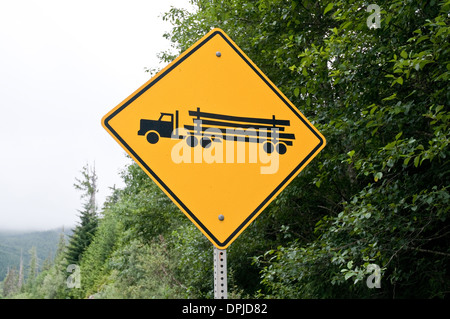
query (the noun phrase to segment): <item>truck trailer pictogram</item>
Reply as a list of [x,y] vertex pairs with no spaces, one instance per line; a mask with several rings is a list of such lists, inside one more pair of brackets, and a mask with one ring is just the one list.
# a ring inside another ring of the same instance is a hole
[[262,143],[264,151],[269,154],[275,151],[280,154],[286,154],[288,146],[292,146],[295,139],[295,134],[285,132],[286,128],[290,126],[290,121],[286,120],[276,119],[275,115],[270,118],[257,118],[245,117],[203,112],[198,107],[196,111],[188,111],[189,116],[192,116],[193,125],[187,124],[183,126],[185,135],[179,134],[180,130],[179,123],[179,110],[174,113],[168,113],[162,112],[158,120],[144,119],[140,119],[140,128],[137,135],[145,136],[149,144],[156,144],[162,138],[174,138],[185,139],[187,144],[191,147],[195,147],[199,144],[204,148],[210,147],[213,142],[221,142],[224,140],[242,141],[252,143]]

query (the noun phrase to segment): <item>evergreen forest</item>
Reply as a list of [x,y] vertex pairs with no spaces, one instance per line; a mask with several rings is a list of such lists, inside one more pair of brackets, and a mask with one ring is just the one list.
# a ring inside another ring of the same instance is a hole
[[[450,171],[449,158],[450,0],[379,0],[375,1],[305,0],[191,0],[196,9],[192,12],[173,7],[160,18],[173,24],[171,30],[163,36],[172,43],[172,50],[160,53],[159,59],[168,64],[214,27],[223,29],[249,57],[314,125],[326,137],[327,145],[320,153],[228,248],[228,298],[322,299],[347,298],[369,299],[446,298],[450,297]],[[62,237],[53,260],[37,272],[25,264],[26,280],[19,279],[18,272],[5,275],[0,292],[2,298],[100,299],[177,298],[213,298],[213,246],[132,159],[120,173],[125,186],[111,189],[107,201],[99,208],[96,200],[97,178],[94,166],[85,165],[73,184],[81,195],[80,221],[67,241]],[[147,65],[151,75],[159,70]]]

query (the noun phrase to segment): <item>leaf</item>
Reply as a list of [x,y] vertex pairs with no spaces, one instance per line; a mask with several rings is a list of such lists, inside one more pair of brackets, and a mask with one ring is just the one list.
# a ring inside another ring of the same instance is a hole
[[400,55],[402,56],[400,57],[404,57],[402,58],[406,59],[408,58],[408,54],[404,51],[402,51]]
[[307,92],[306,87],[302,87],[301,92],[304,96]]
[[387,162],[387,164],[391,169],[393,167],[395,163],[394,159],[390,158],[389,158]]
[[429,37],[430,36],[427,35],[419,37],[416,43],[417,44],[418,44],[423,41],[429,38]]
[[334,5],[333,3],[329,3],[325,9],[324,11],[324,15],[331,10],[332,10],[332,9]]
[[374,177],[374,181],[376,182],[383,177],[383,173],[381,172],[377,172]]
[[295,97],[298,97],[300,93],[300,90],[297,86],[294,90],[294,93]]
[[403,163],[403,165],[407,166],[409,162],[411,159],[411,157],[407,157],[407,159],[406,157]]
[[302,73],[304,76],[308,76],[308,74],[306,68],[302,68]]
[[370,113],[372,116],[378,107],[376,105],[370,110]]
[[[396,93],[392,94],[392,95],[388,97],[383,99],[383,101],[387,101],[392,100],[396,98],[397,93]],[[386,77],[394,77],[393,75],[391,76],[386,75]]]
[[344,277],[345,279],[346,280],[350,278],[356,274],[355,272],[351,271],[350,271],[346,273]]
[[417,167],[419,166],[420,156],[421,155],[419,155],[415,157],[414,162],[414,166]]
[[353,265],[353,261],[349,261],[347,264],[347,268],[350,269],[351,269]]

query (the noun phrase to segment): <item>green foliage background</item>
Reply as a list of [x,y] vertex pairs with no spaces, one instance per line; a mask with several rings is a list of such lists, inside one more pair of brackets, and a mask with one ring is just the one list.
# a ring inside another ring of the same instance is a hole
[[[173,51],[160,53],[161,60],[169,62],[214,27],[221,27],[327,138],[327,146],[308,166],[228,249],[229,285],[230,297],[241,298],[446,298],[450,293],[449,156],[449,120],[450,32],[449,23],[450,1],[376,1],[380,8],[380,28],[368,28],[371,12],[366,10],[370,2],[363,1],[209,0],[194,0],[195,13],[173,8],[162,17],[174,26],[165,37],[173,43]],[[212,246],[204,237],[134,163],[121,172],[126,185],[123,189],[114,189],[101,214],[95,236],[81,257],[81,288],[59,291],[55,298],[213,298]],[[379,265],[381,272],[381,287],[369,289],[365,281],[374,272],[367,267],[371,264]]]

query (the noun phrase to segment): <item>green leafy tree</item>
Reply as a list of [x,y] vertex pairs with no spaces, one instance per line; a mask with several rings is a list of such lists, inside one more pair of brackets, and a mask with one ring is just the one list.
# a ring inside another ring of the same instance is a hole
[[159,240],[152,243],[144,243],[137,239],[131,241],[117,249],[111,257],[110,262],[112,271],[109,276],[107,284],[103,285],[101,290],[94,295],[95,298],[110,298],[115,299],[119,298],[134,299],[180,298],[184,297],[183,292],[186,288],[174,275],[176,264],[173,259],[171,251],[167,249],[164,238],[161,236]]
[[[449,131],[447,106],[449,99],[449,1],[380,1],[380,28],[371,28],[369,3],[354,1],[254,1],[240,0],[214,1],[198,0],[192,2],[199,9],[193,13],[173,8],[163,17],[174,24],[174,29],[165,36],[172,41],[178,53],[165,53],[160,56],[167,61],[191,45],[214,26],[222,28],[315,125],[327,137],[327,146],[321,153],[267,209],[252,226],[264,235],[260,244],[244,237],[233,244],[230,250],[242,251],[239,246],[247,240],[246,252],[250,255],[262,251],[253,266],[260,268],[262,289],[255,280],[245,286],[245,290],[259,289],[261,296],[293,298],[304,297],[442,297],[448,294],[449,235],[448,154]],[[365,279],[370,273],[369,264],[378,264],[381,270],[382,284],[380,289],[368,289]],[[236,275],[253,268],[240,264],[233,269]]]

